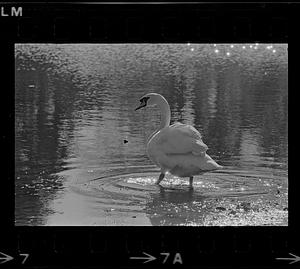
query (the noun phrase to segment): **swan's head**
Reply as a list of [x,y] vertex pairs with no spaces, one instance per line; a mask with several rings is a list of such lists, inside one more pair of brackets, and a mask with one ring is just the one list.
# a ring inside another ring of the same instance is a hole
[[160,104],[165,98],[159,94],[155,93],[149,93],[140,98],[140,105],[134,110],[138,110],[139,109],[147,106],[150,107]]

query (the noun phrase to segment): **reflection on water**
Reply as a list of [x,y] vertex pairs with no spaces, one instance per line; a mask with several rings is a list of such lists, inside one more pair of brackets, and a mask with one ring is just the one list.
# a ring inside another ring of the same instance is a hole
[[[15,103],[15,150],[16,225],[271,225],[287,225],[287,134],[287,108],[288,104],[287,77],[287,45],[259,44],[255,46],[247,44],[225,45],[166,44],[86,45],[41,45],[19,44],[15,46],[16,76]],[[171,106],[172,122],[179,121],[194,125],[203,135],[204,142],[209,146],[209,154],[220,164],[226,166],[225,170],[196,177],[194,190],[188,190],[188,179],[180,179],[169,176],[160,187],[152,185],[159,173],[144,153],[148,137],[160,122],[160,115],[157,109],[134,112],[140,96],[148,92],[156,92],[165,96]]]

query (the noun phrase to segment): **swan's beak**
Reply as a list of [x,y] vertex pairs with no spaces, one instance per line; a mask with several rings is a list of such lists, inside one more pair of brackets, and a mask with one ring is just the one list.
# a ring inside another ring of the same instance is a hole
[[136,108],[135,111],[141,108],[146,106],[147,104],[147,102],[150,97],[144,97],[140,99],[140,103],[141,102],[139,107]]
[[139,105],[141,106],[138,106],[135,110],[135,111],[146,106],[146,103],[143,102]]

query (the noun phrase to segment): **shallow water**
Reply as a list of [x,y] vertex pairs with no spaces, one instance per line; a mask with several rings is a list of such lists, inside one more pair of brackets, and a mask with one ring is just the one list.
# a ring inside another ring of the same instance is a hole
[[[15,140],[16,144],[15,156],[16,225],[194,225],[198,226],[239,225],[288,225],[288,183],[287,120],[288,116],[287,65],[287,45],[272,44],[198,45],[177,44],[77,45],[42,45],[18,44],[16,48]],[[160,187],[154,184],[160,170],[152,164],[145,151],[148,136],[154,131],[160,120],[159,111],[147,109],[134,111],[140,97],[147,92],[162,93],[170,103],[172,117],[171,122],[179,121],[193,125],[202,133],[204,142],[209,146],[208,154],[226,168],[194,177],[194,189],[188,188],[188,179],[167,175]]]

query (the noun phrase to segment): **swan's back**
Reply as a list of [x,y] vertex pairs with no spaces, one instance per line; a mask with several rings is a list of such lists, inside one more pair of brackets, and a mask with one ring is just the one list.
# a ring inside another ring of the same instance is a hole
[[161,130],[152,138],[155,145],[160,150],[166,154],[181,154],[192,153],[196,155],[204,154],[208,148],[203,142],[200,133],[193,127],[189,125],[178,123],[172,125],[165,128]]

